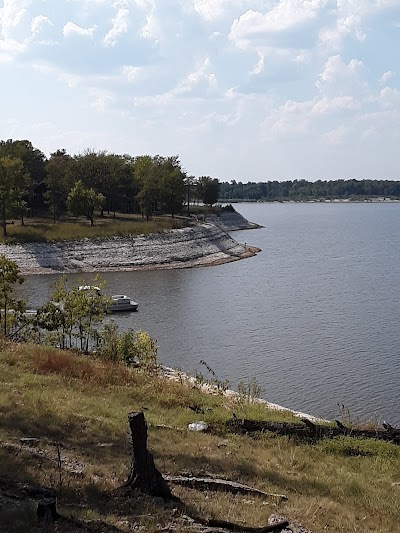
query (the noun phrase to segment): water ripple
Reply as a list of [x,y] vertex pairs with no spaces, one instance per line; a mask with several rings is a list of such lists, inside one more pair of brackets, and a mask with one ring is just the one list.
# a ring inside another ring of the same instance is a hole
[[[254,258],[211,268],[172,271],[109,273],[104,275],[110,293],[125,292],[140,303],[139,313],[116,318],[122,328],[143,328],[158,339],[160,358],[164,363],[191,371],[204,370],[199,363],[200,359],[207,361],[221,379],[228,379],[234,384],[256,377],[266,400],[325,417],[338,417],[338,404],[344,404],[355,419],[366,420],[374,416],[387,419],[391,424],[400,424],[400,329],[398,325],[400,294],[400,205],[362,204],[332,205],[242,204],[237,209],[249,219],[263,225],[263,229],[234,233],[236,240],[259,246],[263,251]],[[39,305],[47,295],[52,276],[29,278],[23,289],[31,305]]]

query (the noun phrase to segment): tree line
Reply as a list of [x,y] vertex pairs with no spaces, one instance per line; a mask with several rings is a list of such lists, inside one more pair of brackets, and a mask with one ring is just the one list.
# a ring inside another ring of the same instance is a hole
[[76,155],[68,154],[65,149],[58,149],[47,158],[43,152],[33,146],[29,140],[15,140],[0,141],[0,221],[3,231],[3,236],[7,236],[7,218],[19,218],[24,225],[25,217],[46,211],[56,223],[68,212],[75,216],[85,216],[93,226],[95,211],[99,211],[102,217],[105,212],[139,213],[148,219],[155,213],[164,213],[174,216],[180,213],[193,202],[199,201],[210,206],[217,202],[219,191],[219,181],[208,176],[195,177],[188,175],[183,168],[178,156],[160,156],[117,154],[100,151],[88,150]]
[[396,199],[400,198],[400,181],[378,180],[361,180],[352,179],[348,180],[317,181],[311,182],[306,180],[255,182],[244,183],[233,180],[229,183],[221,183],[219,197],[220,201],[243,200],[248,201],[299,201],[333,199],[366,199],[380,197]]

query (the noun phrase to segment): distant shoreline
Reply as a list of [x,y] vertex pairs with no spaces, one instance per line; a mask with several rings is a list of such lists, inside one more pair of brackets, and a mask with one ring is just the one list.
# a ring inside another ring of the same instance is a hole
[[378,198],[364,199],[342,199],[338,198],[332,199],[322,199],[300,200],[258,200],[254,199],[250,200],[246,199],[239,199],[219,200],[219,203],[224,204],[235,204],[239,203],[256,204],[304,204],[309,203],[328,204],[335,203],[333,204],[344,203],[348,204],[353,203],[400,203],[400,199],[395,199],[383,197]]

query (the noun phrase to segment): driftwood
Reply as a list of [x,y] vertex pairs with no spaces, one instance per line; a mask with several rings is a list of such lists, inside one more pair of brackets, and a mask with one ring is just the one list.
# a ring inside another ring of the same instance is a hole
[[128,419],[132,437],[132,444],[133,452],[131,466],[127,481],[123,486],[134,489],[138,489],[144,493],[153,496],[158,496],[163,498],[172,500],[176,499],[171,492],[161,473],[156,469],[152,455],[147,449],[147,427],[143,412],[137,412],[128,414]]
[[384,440],[399,445],[400,443],[400,430],[385,424],[385,429],[365,429],[349,427],[344,426],[341,422],[337,422],[336,426],[318,425],[305,418],[301,419],[301,423],[273,422],[233,418],[228,422],[228,426],[236,431],[245,433],[258,432],[271,432],[277,435],[294,436],[305,439],[316,440],[324,438],[331,438],[345,435],[353,437],[370,438]]
[[202,490],[223,491],[230,492],[234,494],[241,494],[261,496],[269,498],[275,498],[281,500],[288,500],[287,496],[280,494],[268,493],[252,487],[235,482],[217,478],[201,478],[189,476],[165,476],[164,479],[169,482],[190,487],[191,488]]

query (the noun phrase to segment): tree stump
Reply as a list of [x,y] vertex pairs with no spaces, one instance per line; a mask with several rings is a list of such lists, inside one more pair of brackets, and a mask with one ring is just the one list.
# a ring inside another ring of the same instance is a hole
[[38,522],[40,526],[45,527],[54,522],[58,520],[59,516],[56,507],[56,499],[51,499],[49,500],[42,500],[38,503],[37,512]]
[[153,496],[158,496],[167,499],[175,499],[170,490],[161,473],[156,469],[152,455],[147,451],[147,426],[143,412],[137,412],[128,414],[128,419],[131,431],[133,454],[129,475],[124,487],[128,487],[133,489],[137,489],[146,494]]

